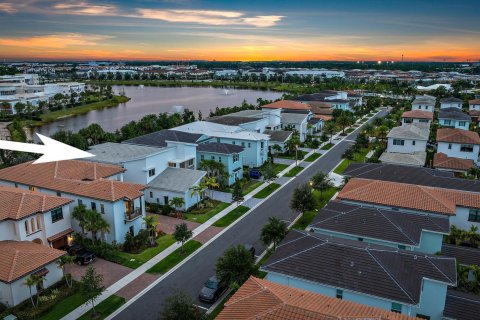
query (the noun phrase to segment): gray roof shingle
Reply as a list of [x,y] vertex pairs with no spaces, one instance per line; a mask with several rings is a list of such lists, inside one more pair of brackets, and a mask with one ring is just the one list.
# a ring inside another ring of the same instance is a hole
[[118,164],[143,158],[148,156],[157,154],[161,152],[164,148],[130,144],[112,143],[108,142],[102,144],[91,146],[88,152],[95,155],[95,157],[87,158],[84,160],[88,161],[101,162],[105,163]]
[[463,320],[469,320],[478,319],[480,312],[480,296],[472,293],[461,292],[453,289],[448,289],[447,294],[443,316],[450,319]]
[[448,98],[444,98],[439,101],[442,103],[463,103],[463,100],[455,97],[446,97]]
[[214,142],[208,142],[210,143],[205,143],[197,145],[197,151],[202,152],[207,152],[225,154],[230,154],[239,153],[244,151],[244,148],[240,146],[236,145]]
[[167,168],[146,186],[148,187],[158,189],[167,190],[177,192],[186,192],[195,184],[202,178],[206,175],[206,171],[188,169],[180,168]]
[[405,125],[395,127],[388,133],[387,138],[400,138],[407,139],[424,140],[428,140],[429,136],[429,125],[424,123],[414,123]]
[[386,247],[369,244],[363,242],[329,237],[297,230],[292,230],[278,247],[271,257],[267,259],[262,269],[268,272],[273,272],[326,285],[344,289],[412,305],[419,304],[422,283],[424,278],[442,282],[448,285],[456,285],[456,272],[455,259]]
[[440,109],[438,119],[448,119],[466,121],[471,121],[471,117],[457,108],[443,108],[445,109]]
[[429,168],[408,166],[392,164],[376,163],[352,163],[346,169],[343,174],[350,177],[387,181],[434,187],[467,191],[480,193],[480,181],[476,180],[463,179],[454,177],[453,173]]
[[237,126],[242,124],[247,123],[258,121],[260,120],[259,118],[251,117],[236,116],[226,115],[227,116],[222,116],[214,117],[206,119],[206,121],[225,125],[233,126]]
[[475,265],[480,266],[480,249],[476,248],[446,244],[444,243],[442,247],[442,253],[443,255],[456,258],[458,263],[464,265]]
[[264,133],[265,134],[269,135],[272,142],[284,142],[288,140],[293,133],[292,131],[280,130],[265,130]]
[[318,214],[311,223],[310,227],[342,233],[354,235],[360,237],[370,238],[393,242],[401,244],[419,246],[421,237],[422,230],[426,230],[448,234],[449,230],[449,220],[438,216],[413,214],[391,210],[368,207],[362,207],[361,205],[349,204],[337,201],[330,201]]
[[166,141],[175,141],[187,143],[197,143],[202,141],[203,134],[198,134],[179,131],[169,129],[165,129],[159,131],[148,134],[127,140],[121,143],[145,145],[159,147],[163,147],[167,146]]

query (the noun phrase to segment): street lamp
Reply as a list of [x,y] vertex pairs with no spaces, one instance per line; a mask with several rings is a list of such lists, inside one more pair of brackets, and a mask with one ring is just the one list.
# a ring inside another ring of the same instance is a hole
[[298,165],[298,147],[300,146],[296,145],[295,146],[295,161],[297,167]]

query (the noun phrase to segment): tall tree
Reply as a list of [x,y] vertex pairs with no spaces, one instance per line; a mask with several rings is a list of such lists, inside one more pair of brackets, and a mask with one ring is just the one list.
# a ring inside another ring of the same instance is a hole
[[294,189],[293,195],[290,204],[291,209],[298,211],[302,213],[302,220],[305,212],[315,209],[315,200],[313,196],[312,190],[307,183]]
[[153,215],[150,215],[143,217],[143,222],[148,233],[150,238],[150,244],[151,246],[155,246],[155,242],[156,228],[158,224],[155,220],[155,218]]
[[319,172],[313,176],[312,179],[312,187],[320,192],[320,199],[323,200],[323,192],[324,192],[333,187],[333,184],[331,180],[328,175],[322,172]]
[[183,255],[184,251],[184,246],[185,242],[189,240],[192,236],[193,235],[192,231],[188,229],[188,227],[186,223],[182,223],[175,226],[175,230],[173,234],[173,236],[177,242],[181,243],[181,252]]
[[241,285],[252,273],[254,269],[254,258],[251,252],[246,249],[244,245],[238,245],[229,248],[224,253],[217,261],[216,266],[216,274],[219,281],[223,284],[230,287],[234,287],[237,285]]
[[232,197],[232,201],[238,202],[237,203],[237,205],[242,201],[244,200],[243,191],[241,185],[241,183],[238,179],[234,184],[233,188]]
[[73,264],[75,260],[75,257],[68,255],[64,255],[58,260],[57,261],[58,268],[62,270],[63,275],[68,287],[72,287],[72,280],[71,275],[70,273],[66,273],[65,269],[67,265]]
[[30,295],[30,299],[34,308],[37,308],[38,306],[39,301],[38,296],[39,296],[39,292],[38,289],[35,295],[36,297],[35,301],[33,298],[32,291],[32,287],[37,287],[42,281],[43,283],[43,277],[35,274],[32,274],[26,278],[25,279],[23,284],[29,288]]
[[178,211],[178,208],[181,208],[185,203],[184,198],[178,197],[174,197],[170,200],[169,204],[174,208]]
[[164,306],[159,318],[162,320],[202,320],[206,319],[205,315],[194,304],[191,298],[182,292],[177,292],[172,295],[166,298]]
[[269,217],[269,222],[262,227],[261,234],[261,240],[265,246],[269,246],[273,242],[273,250],[275,250],[279,242],[281,242],[288,232],[288,227],[286,223],[275,217]]
[[202,197],[205,190],[205,189],[202,185],[198,184],[200,185],[195,185],[189,188],[190,192],[191,190],[191,195],[192,197],[195,196],[197,197],[197,201],[196,206],[198,208],[201,198]]
[[264,180],[270,183],[272,181],[276,178],[277,178],[277,173],[276,173],[274,164],[270,162],[268,162],[261,168],[261,172],[263,176]]
[[103,275],[97,273],[93,266],[88,266],[86,271],[80,282],[80,293],[86,300],[92,304],[92,310],[94,315],[96,315],[95,302],[104,290],[103,281]]

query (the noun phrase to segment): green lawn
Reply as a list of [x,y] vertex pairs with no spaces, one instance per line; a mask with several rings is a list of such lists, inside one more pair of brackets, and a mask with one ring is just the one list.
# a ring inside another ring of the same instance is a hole
[[320,198],[320,192],[316,190],[312,191],[315,199],[317,209],[312,211],[305,212],[304,216],[295,223],[292,228],[296,229],[303,230],[309,225],[317,214],[320,209],[324,207],[337,191],[337,188],[331,188],[322,193],[322,198]]
[[307,162],[312,162],[321,157],[321,154],[319,153],[314,153],[305,159],[303,160]]
[[275,183],[270,183],[269,185],[257,193],[253,196],[254,198],[263,199],[270,195],[272,193],[280,187],[282,185]]
[[209,202],[213,203],[214,207],[197,209],[188,212],[184,215],[185,219],[190,221],[199,223],[203,223],[210,219],[212,217],[220,212],[224,209],[228,207],[230,204],[214,200],[209,200]]
[[275,163],[273,164],[274,166],[274,171],[277,175],[279,173],[288,167],[288,165],[284,164]]
[[333,144],[332,143],[328,143],[326,144],[320,148],[322,149],[320,150],[328,150],[333,147]]
[[303,167],[297,166],[293,168],[283,176],[287,177],[293,177],[295,176],[305,168]]
[[145,249],[143,252],[135,254],[133,253],[119,252],[118,255],[121,261],[119,262],[123,265],[130,268],[135,269],[149,260],[176,242],[172,235],[163,235],[156,240],[158,246]]
[[74,310],[86,302],[86,299],[79,294],[81,293],[76,293],[63,300],[56,304],[54,308],[47,314],[41,317],[39,320],[56,320],[60,319]]
[[248,211],[250,210],[250,208],[243,206],[238,206],[238,207],[234,209],[213,224],[213,226],[218,227],[226,227],[232,223],[239,218]]
[[[278,158],[279,158],[295,160],[296,158],[295,152],[294,154],[290,155],[282,154],[278,154],[274,156]],[[298,150],[297,155],[297,159],[299,160],[303,159],[307,152],[300,150]]]
[[370,150],[367,148],[361,148],[359,152],[355,153],[354,154],[353,160],[345,159],[335,168],[334,172],[338,174],[342,174],[351,163],[360,162],[364,162],[366,156]]
[[250,180],[242,186],[243,194],[243,195],[247,195],[248,194],[263,184],[263,181]]
[[194,240],[188,240],[184,245],[184,251],[185,252],[181,253],[181,248],[177,249],[158,263],[148,270],[146,272],[153,274],[163,274],[169,271],[179,263],[185,259],[203,245],[199,242]]
[[[126,302],[124,298],[114,295],[112,295],[100,303],[95,308],[97,313],[100,313],[100,317],[96,317],[95,320],[100,320],[104,319],[111,314],[116,310],[122,306]],[[92,318],[92,313],[93,312],[89,311],[79,318],[79,320],[88,320]]]
[[345,130],[346,133],[350,133],[354,131],[356,129],[354,128],[347,128],[349,129]]

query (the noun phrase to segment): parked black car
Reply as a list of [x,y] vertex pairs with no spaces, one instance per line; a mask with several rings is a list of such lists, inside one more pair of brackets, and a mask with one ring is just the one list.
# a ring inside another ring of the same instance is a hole
[[216,277],[217,276],[212,276],[212,277],[208,279],[208,280],[204,285],[199,294],[199,300],[209,303],[214,303],[221,295],[225,290],[226,288],[222,286]]
[[79,245],[73,245],[68,247],[67,248],[67,253],[72,256],[75,256],[75,263],[82,265],[88,264],[94,261],[96,257],[97,256],[93,253],[85,249],[83,246]]
[[244,244],[244,247],[251,253],[253,258],[255,258],[255,255],[256,251],[253,245],[248,244]]

